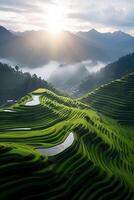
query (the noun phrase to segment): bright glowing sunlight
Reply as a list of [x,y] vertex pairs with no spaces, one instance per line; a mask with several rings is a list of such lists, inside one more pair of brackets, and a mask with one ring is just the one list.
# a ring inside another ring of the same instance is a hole
[[65,30],[66,19],[67,15],[66,17],[66,11],[64,7],[58,6],[52,6],[54,7],[49,7],[47,12],[46,15],[46,19],[47,29],[50,33],[54,34],[58,34],[64,30]]

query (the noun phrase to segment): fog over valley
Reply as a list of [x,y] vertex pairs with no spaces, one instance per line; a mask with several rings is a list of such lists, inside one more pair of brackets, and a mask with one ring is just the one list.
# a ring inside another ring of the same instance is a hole
[[[59,72],[59,71],[62,67],[62,71],[65,75],[66,77],[66,73],[70,74],[77,70],[79,66],[84,67],[86,68],[88,73],[90,74],[95,73],[102,69],[103,68],[108,64],[100,61],[96,61],[94,62],[90,60],[83,61],[75,63],[71,63],[69,64],[60,62],[52,61],[47,64],[46,65],[34,68],[30,68],[27,66],[23,67],[17,63],[17,62],[6,59],[0,59],[0,62],[9,64],[10,65],[15,67],[17,64],[23,72],[28,72],[32,75],[35,74],[43,79],[48,80],[50,80],[49,79],[53,73],[57,71],[58,74]],[[68,67],[68,71],[67,69]]]

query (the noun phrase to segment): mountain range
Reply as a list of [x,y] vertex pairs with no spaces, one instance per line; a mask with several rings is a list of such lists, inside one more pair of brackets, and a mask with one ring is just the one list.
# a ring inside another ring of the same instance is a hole
[[[17,35],[10,32],[6,29],[2,27],[0,27],[0,42],[1,46],[0,53],[0,57],[8,59],[22,66],[34,67],[38,67],[46,64],[53,60],[60,62],[78,62],[82,60],[85,60],[89,58],[94,60],[103,58],[104,56],[102,50],[91,44],[87,44],[87,42],[78,36],[69,32],[64,32],[56,38],[55,39],[52,35],[45,31],[34,31],[29,33]],[[4,41],[3,43],[3,36],[2,38],[1,35],[5,34]]]
[[124,55],[125,55],[133,51],[134,51],[134,47],[133,49],[134,43],[134,37],[128,34],[121,31],[118,31],[111,33],[110,32],[102,33],[99,32],[94,29],[91,30],[87,32],[79,32],[77,35],[84,39],[89,43],[93,43],[94,41],[94,45],[96,45],[102,49],[104,51],[108,61],[113,61]]
[[100,61],[105,62],[109,62],[113,61],[122,56],[134,51],[134,37],[128,34],[119,31],[112,33],[101,33],[93,29],[87,32],[80,32],[76,34],[71,33],[66,31],[55,37],[46,31],[28,31],[21,33],[17,33],[8,30],[0,25],[0,58],[8,59],[12,61],[16,64],[23,66],[27,66],[32,68],[42,66],[49,62],[53,60],[60,62],[67,63],[71,63],[80,62],[84,60],[92,60],[93,62]]
[[102,84],[104,84],[121,77],[129,73],[134,71],[134,53],[131,53],[126,56],[122,57],[117,61],[107,65],[99,71],[91,74],[85,65],[80,61],[89,59],[93,64],[99,60],[103,62],[109,62],[120,56],[130,52],[134,52],[134,37],[126,33],[119,31],[112,33],[101,33],[93,29],[87,32],[80,32],[75,34],[68,32],[64,32],[60,35],[55,38],[49,33],[45,31],[29,31],[17,33],[10,31],[5,28],[1,26],[0,29],[0,59],[7,59],[19,64],[21,66],[27,66],[30,68],[36,68],[37,66],[41,66],[48,63],[52,60],[56,60],[64,64],[60,64],[52,73],[48,80],[50,82],[57,88],[70,94],[76,97],[83,95],[92,90],[97,88]]

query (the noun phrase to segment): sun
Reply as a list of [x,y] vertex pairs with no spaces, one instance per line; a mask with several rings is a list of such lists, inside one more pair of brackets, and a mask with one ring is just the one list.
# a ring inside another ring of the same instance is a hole
[[65,30],[66,18],[66,11],[64,7],[58,6],[53,6],[52,8],[52,6],[48,8],[46,15],[46,23],[47,29],[50,33],[54,34],[58,34],[63,31]]

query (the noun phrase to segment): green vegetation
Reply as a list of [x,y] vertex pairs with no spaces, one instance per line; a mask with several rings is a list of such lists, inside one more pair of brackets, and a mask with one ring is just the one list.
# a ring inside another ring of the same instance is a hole
[[[86,200],[96,200],[119,199],[132,200],[134,197],[134,155],[134,135],[129,133],[134,129],[126,126],[119,125],[115,120],[104,116],[91,109],[88,105],[79,101],[57,95],[50,91],[45,89],[40,89],[33,92],[33,94],[41,94],[40,100],[41,104],[36,106],[25,106],[26,102],[31,101],[31,94],[24,97],[17,103],[9,109],[17,111],[10,113],[0,110],[0,178],[0,199],[3,200],[38,200],[57,200],[63,199]],[[50,157],[39,153],[38,148],[45,148],[52,147],[63,142],[71,132],[73,132],[75,139],[73,145],[58,155]],[[12,128],[24,128],[32,128],[28,131],[20,130],[13,131]]]
[[117,80],[103,86],[88,94],[82,98],[80,100],[85,103],[89,104],[92,108],[94,108],[98,111],[105,115],[117,120],[118,122],[122,124],[134,126],[134,108],[133,104],[134,100],[134,73],[130,73],[130,74],[126,76],[121,79],[117,79]]
[[134,53],[132,53],[125,56],[120,58],[120,59],[115,62],[108,65],[104,68],[103,68],[99,71],[97,73],[91,74],[89,75],[87,79],[86,78],[83,82],[82,81],[78,87],[77,88],[75,93],[74,91],[74,96],[79,96],[84,95],[90,91],[91,91],[99,87],[104,84],[111,82],[109,81],[114,81],[115,79],[119,79],[128,74],[133,72],[134,70]]
[[28,93],[31,92],[36,89],[42,87],[44,87],[51,90],[56,92],[54,88],[45,81],[40,78],[40,77],[38,78],[35,74],[32,76],[28,73],[23,73],[20,71],[18,66],[15,67],[15,69],[6,64],[4,64],[0,63],[0,105],[5,103],[6,100],[10,99],[14,100],[19,99]]

